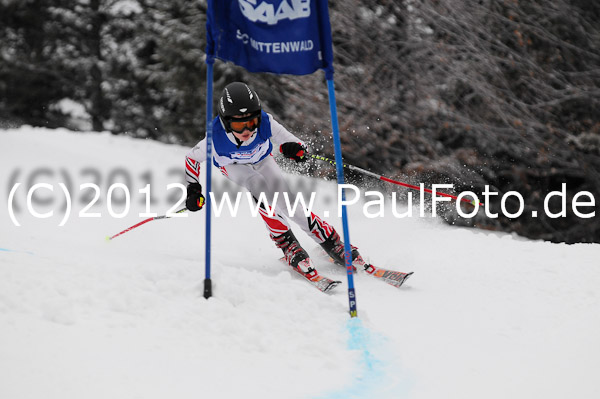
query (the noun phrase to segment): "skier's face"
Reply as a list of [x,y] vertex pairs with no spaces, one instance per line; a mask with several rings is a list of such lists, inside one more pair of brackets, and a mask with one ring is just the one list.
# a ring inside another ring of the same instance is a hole
[[[230,125],[234,135],[241,141],[247,141],[252,137],[255,132],[258,125],[258,116],[248,119],[252,114],[243,114],[245,115],[234,116],[231,121]],[[240,121],[236,121],[237,118]]]

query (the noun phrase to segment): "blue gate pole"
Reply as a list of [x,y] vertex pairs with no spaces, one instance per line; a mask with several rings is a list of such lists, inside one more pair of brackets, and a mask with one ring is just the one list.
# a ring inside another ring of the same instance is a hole
[[[345,191],[342,187],[341,193],[342,209],[342,217],[344,241],[345,264],[347,271],[348,286],[349,308],[351,317],[357,317],[356,295],[354,286],[351,247],[350,241],[348,220],[345,202]],[[343,163],[340,138],[336,103],[334,83],[333,79],[327,79],[328,92],[331,118],[334,142],[335,156],[338,185],[343,185],[345,181],[344,176]]]
[[204,297],[207,299],[212,296],[211,269],[211,204],[210,195],[211,191],[212,151],[212,113],[213,91],[213,70],[214,58],[207,55],[206,59],[207,69],[206,117],[206,143],[207,147],[206,152],[207,156],[206,163],[206,194],[205,202],[206,212],[205,252],[205,269],[204,292]]

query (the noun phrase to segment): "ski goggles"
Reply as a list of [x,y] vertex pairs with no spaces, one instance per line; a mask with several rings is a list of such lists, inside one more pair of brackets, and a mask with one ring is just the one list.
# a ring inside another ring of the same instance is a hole
[[250,116],[245,118],[237,119],[238,118],[233,118],[229,120],[229,126],[231,130],[237,133],[242,133],[245,129],[252,131],[259,127],[260,121],[260,115]]

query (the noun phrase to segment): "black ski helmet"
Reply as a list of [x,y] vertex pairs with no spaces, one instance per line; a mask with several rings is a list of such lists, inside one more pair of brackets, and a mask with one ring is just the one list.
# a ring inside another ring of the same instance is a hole
[[218,113],[221,121],[226,131],[231,132],[232,130],[230,124],[232,117],[240,115],[251,114],[242,120],[251,119],[258,116],[258,120],[257,129],[260,125],[261,119],[261,102],[256,92],[243,82],[234,82],[227,85],[224,89],[218,103]]

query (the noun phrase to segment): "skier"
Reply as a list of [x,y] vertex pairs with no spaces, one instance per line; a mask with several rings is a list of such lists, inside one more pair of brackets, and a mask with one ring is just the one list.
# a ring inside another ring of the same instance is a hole
[[[275,193],[279,192],[274,211],[262,202],[259,211],[276,246],[282,249],[286,262],[311,281],[317,278],[318,274],[308,254],[302,247],[292,231],[287,218],[291,219],[316,241],[336,263],[344,265],[344,245],[335,229],[312,212],[308,218],[303,212],[296,212],[292,215],[283,212],[283,193],[291,194],[289,188],[272,156],[273,144],[286,157],[298,162],[305,162],[307,158],[307,146],[274,119],[272,115],[262,110],[260,99],[254,90],[244,83],[235,82],[226,86],[218,101],[218,115],[213,121],[213,162],[228,179],[245,188],[250,192],[257,203],[262,192],[270,202]],[[202,208],[205,200],[199,180],[200,163],[207,159],[205,138],[189,151],[186,157],[187,209],[194,212]],[[354,261],[360,254],[354,247],[351,254]]]

